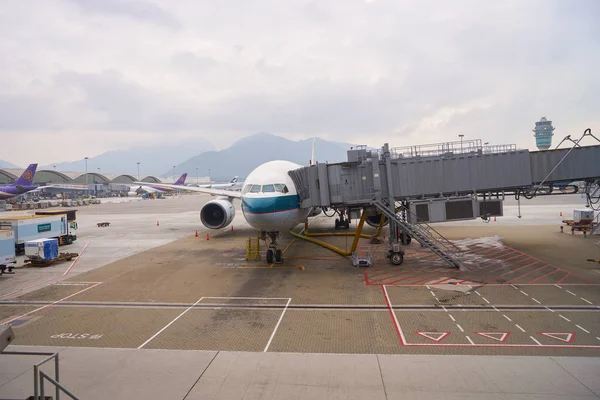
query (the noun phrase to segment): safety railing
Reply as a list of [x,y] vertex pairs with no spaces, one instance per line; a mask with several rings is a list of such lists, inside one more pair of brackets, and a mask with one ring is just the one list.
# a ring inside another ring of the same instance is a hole
[[515,144],[497,145],[491,145],[486,142],[482,144],[482,139],[477,139],[473,140],[469,140],[431,144],[397,147],[390,149],[392,159],[405,158],[426,157],[447,156],[463,154],[488,154],[512,152],[517,150]]

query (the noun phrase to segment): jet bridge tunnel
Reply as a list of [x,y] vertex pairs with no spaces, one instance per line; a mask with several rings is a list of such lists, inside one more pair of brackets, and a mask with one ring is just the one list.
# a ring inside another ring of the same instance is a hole
[[[399,230],[429,247],[452,266],[460,267],[456,257],[440,247],[452,247],[451,242],[434,239],[435,230],[426,223],[466,219],[485,218],[502,215],[503,199],[506,194],[530,198],[536,195],[552,194],[556,192],[565,193],[565,184],[576,181],[586,181],[586,191],[593,187],[599,194],[598,183],[600,179],[600,145],[543,151],[518,150],[515,145],[490,146],[481,144],[481,140],[397,148],[391,148],[386,144],[379,150],[369,150],[362,146],[348,151],[348,160],[342,163],[313,165],[288,172],[298,191],[301,208],[316,207],[350,211],[364,209],[375,219],[383,213],[390,221],[390,254],[401,254],[398,245]],[[579,188],[571,184],[572,193]]]

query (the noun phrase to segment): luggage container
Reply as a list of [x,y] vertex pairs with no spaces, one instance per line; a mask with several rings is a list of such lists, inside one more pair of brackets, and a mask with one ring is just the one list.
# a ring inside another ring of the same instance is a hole
[[573,219],[574,223],[581,224],[587,224],[591,223],[594,219],[594,211],[592,210],[573,210]]
[[25,242],[38,239],[55,238],[59,239],[59,244],[72,244],[76,239],[76,222],[74,226],[68,223],[66,214],[60,214],[58,215],[30,215],[10,217],[0,217],[0,229],[10,229],[14,232],[16,253],[19,254],[23,253]]
[[51,261],[57,258],[59,254],[58,249],[58,239],[38,239],[34,240],[25,242],[25,255],[30,259]]
[[0,275],[7,273],[13,273],[13,269],[15,265],[16,261],[15,254],[15,241],[14,232],[11,230],[0,230]]

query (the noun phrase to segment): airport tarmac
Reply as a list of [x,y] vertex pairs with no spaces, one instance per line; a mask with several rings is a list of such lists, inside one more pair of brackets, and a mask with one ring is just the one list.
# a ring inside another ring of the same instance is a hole
[[[198,210],[211,197],[192,195],[169,199],[106,204],[79,209],[79,239],[70,249],[81,253],[79,260],[42,269],[24,268],[0,278],[0,321],[12,324],[16,337],[13,345],[64,347],[78,347],[300,353],[585,356],[598,357],[600,350],[600,265],[585,261],[589,258],[600,258],[600,236],[586,237],[559,232],[560,221],[583,204],[577,195],[554,203],[521,205],[522,218],[518,218],[509,205],[505,209],[505,216],[489,223],[454,223],[435,227],[464,251],[462,269],[451,269],[414,241],[407,247],[403,265],[392,266],[385,257],[385,244],[373,245],[362,239],[359,247],[374,254],[373,268],[354,268],[349,260],[325,249],[283,234],[280,242],[285,251],[285,263],[279,266],[245,261],[245,241],[256,233],[245,223],[240,211],[231,227],[215,232],[201,227]],[[331,230],[332,221],[320,215],[311,222],[310,231]],[[341,248],[350,247],[351,238],[331,237],[324,239]],[[111,221],[109,228],[97,228],[96,222]]]

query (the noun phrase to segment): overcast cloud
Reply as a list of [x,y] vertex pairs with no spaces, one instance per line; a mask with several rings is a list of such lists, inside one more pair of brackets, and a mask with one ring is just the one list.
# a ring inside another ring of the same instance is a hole
[[520,147],[534,148],[532,125],[543,115],[555,121],[557,142],[566,134],[579,135],[587,126],[600,131],[600,75],[597,71],[600,60],[600,1],[483,1],[318,0],[212,1],[40,0],[23,2],[3,2],[0,8],[0,158],[21,165],[79,159],[111,150],[144,144],[176,142],[200,135],[222,149],[238,138],[257,132],[269,132],[296,140],[317,135],[326,139],[379,146],[386,141],[395,146],[455,140],[458,134],[495,143],[517,143]]

